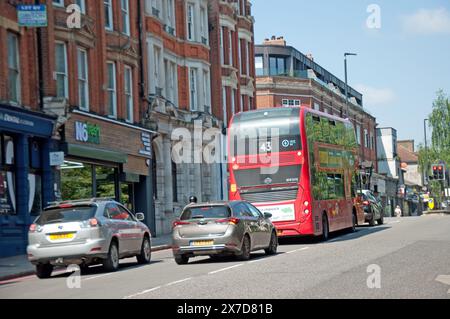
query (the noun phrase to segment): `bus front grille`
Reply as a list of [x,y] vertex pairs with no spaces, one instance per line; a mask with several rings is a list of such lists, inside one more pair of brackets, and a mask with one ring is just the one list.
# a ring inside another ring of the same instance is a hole
[[274,191],[269,191],[257,193],[241,193],[241,197],[242,199],[251,203],[277,202],[281,201],[285,201],[296,200],[298,193],[298,189],[290,189],[292,190]]

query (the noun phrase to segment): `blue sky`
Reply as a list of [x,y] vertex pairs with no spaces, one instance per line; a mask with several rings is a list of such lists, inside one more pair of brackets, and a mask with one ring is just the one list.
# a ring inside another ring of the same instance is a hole
[[[432,110],[432,102],[438,89],[442,88],[450,95],[450,2],[446,0],[382,0],[378,1],[352,0],[276,0],[253,0],[253,14],[255,18],[255,39],[258,44],[273,35],[284,36],[288,43],[304,53],[312,53],[317,62],[340,78],[344,80],[343,52],[358,52],[358,57],[349,57],[349,84],[363,93],[365,106],[376,117],[380,127],[396,127],[400,139],[414,139],[416,144],[423,143],[423,121]],[[380,10],[381,28],[368,28],[367,19],[374,16],[367,12],[370,4],[376,4]]]

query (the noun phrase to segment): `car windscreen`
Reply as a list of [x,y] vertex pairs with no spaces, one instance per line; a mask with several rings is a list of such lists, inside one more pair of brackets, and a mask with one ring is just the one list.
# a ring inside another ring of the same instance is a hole
[[44,225],[58,223],[68,223],[73,222],[86,221],[94,217],[96,210],[96,206],[76,206],[78,207],[63,208],[59,208],[47,210],[41,213],[40,217],[36,220],[36,224],[40,225]]
[[185,210],[181,216],[181,220],[204,219],[214,219],[227,218],[231,216],[230,209],[226,206],[207,206],[203,207],[193,207],[185,209]]

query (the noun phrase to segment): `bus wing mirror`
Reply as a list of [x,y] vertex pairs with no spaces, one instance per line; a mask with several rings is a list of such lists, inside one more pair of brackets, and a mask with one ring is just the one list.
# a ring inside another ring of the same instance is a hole
[[265,219],[269,219],[273,217],[274,216],[270,213],[264,213],[264,217]]

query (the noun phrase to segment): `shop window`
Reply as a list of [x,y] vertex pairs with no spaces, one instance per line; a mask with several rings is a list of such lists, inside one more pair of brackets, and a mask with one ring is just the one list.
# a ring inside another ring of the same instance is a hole
[[31,207],[30,214],[32,216],[39,216],[42,210],[42,179],[40,175],[36,174],[32,174],[29,179],[30,181],[30,195],[33,196],[33,203]]
[[62,166],[61,171],[61,180],[62,200],[76,200],[89,198],[93,197],[93,169],[92,165],[88,164],[72,162],[66,162],[64,166]]
[[100,198],[116,198],[116,172],[115,168],[99,166],[95,167],[96,186],[97,185],[96,193],[95,197]]
[[178,182],[177,177],[178,179],[177,172],[177,167],[176,163],[172,161],[172,186],[173,198],[173,202],[178,202]]
[[13,140],[11,137],[4,135],[0,135],[0,215],[15,215],[15,177],[13,163],[14,165],[14,145]]

